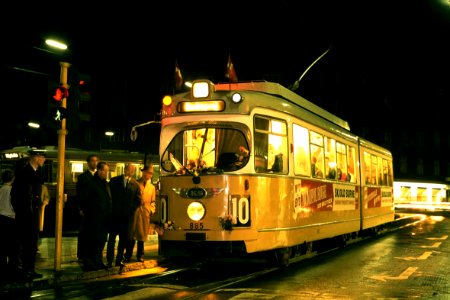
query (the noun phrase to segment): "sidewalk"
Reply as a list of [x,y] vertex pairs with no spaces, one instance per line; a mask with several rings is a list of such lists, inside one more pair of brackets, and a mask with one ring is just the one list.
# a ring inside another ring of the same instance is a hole
[[[108,276],[119,274],[121,268],[117,267],[112,267],[107,270],[83,271],[77,261],[77,237],[62,237],[62,249],[61,266],[60,270],[56,271],[54,263],[55,249],[55,238],[42,238],[37,255],[36,264],[36,272],[43,274],[43,278],[37,279],[30,281],[4,281],[0,282],[0,291],[5,291],[23,289],[41,289],[56,286],[61,283],[66,282],[88,280]],[[158,267],[158,235],[149,235],[147,240],[144,244],[144,263],[136,261],[136,246],[133,254],[132,261],[125,266],[120,274],[126,275],[127,272]],[[106,265],[106,245],[105,243],[104,262]],[[115,245],[117,249],[118,238]]]

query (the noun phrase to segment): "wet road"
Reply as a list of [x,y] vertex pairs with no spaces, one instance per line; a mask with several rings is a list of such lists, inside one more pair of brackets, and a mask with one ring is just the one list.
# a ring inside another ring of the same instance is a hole
[[311,259],[292,264],[287,268],[271,268],[244,264],[205,266],[184,269],[168,268],[133,276],[127,275],[125,279],[119,275],[109,278],[66,286],[55,289],[32,292],[31,297],[35,299],[216,299],[388,299],[450,299],[450,216],[428,215],[422,222],[315,257]]

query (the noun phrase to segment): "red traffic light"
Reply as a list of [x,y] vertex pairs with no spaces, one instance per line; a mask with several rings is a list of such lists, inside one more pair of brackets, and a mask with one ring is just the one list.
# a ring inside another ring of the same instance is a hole
[[62,86],[56,88],[55,93],[52,98],[58,102],[62,101],[62,99],[67,98],[69,94],[68,91],[68,89]]

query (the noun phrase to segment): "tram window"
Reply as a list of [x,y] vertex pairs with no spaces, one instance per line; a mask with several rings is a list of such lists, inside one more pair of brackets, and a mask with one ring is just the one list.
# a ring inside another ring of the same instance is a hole
[[83,173],[84,169],[83,168],[84,162],[72,162],[72,161],[70,162],[71,166],[71,172],[72,182],[75,183],[77,182],[78,176],[79,174]]
[[312,131],[310,131],[311,155],[311,173],[313,177],[323,178],[324,174],[324,159],[323,140],[323,136],[319,134]]
[[43,170],[44,172],[44,183],[48,183],[55,184],[57,183],[57,171],[58,169],[57,162],[52,160],[47,159],[44,164]]
[[364,151],[363,158],[363,170],[364,180],[366,184],[371,184],[371,156],[369,152]]
[[371,182],[372,184],[377,185],[379,184],[378,179],[379,181],[378,170],[378,161],[377,156],[373,155],[371,155]]
[[258,172],[265,172],[267,171],[268,159],[268,143],[267,134],[256,132],[254,136],[255,140],[255,171]]
[[427,202],[427,188],[425,187],[417,187],[417,201],[420,202]]
[[294,156],[294,170],[295,174],[303,175],[307,175],[307,176],[311,175],[311,169],[308,162],[309,160],[308,134],[308,130],[305,128],[296,124],[293,124],[293,134]]
[[255,117],[255,130],[269,132],[270,128],[270,126],[269,128],[270,123],[269,119],[260,117]]
[[388,161],[387,168],[387,184],[388,186],[392,186],[394,182],[392,178],[392,161]]
[[[168,172],[177,172],[177,174],[189,174],[194,168],[198,171],[216,167],[225,171],[233,171],[244,167],[248,161],[249,146],[244,134],[242,131],[236,129],[208,128],[204,128],[191,129],[178,133],[173,139],[163,154],[161,168]],[[245,149],[245,155],[240,152],[241,149]],[[229,153],[232,155],[221,155],[224,153]],[[228,160],[233,156],[233,161]],[[220,167],[217,165],[220,161]],[[229,159],[225,161],[225,157]]]
[[347,167],[347,153],[346,155],[347,146],[344,144],[338,142],[336,143],[337,161],[337,180],[342,181],[346,181],[348,180]]
[[260,116],[255,116],[255,172],[287,172],[288,168],[287,165],[288,161],[287,142],[287,127],[286,122],[283,121]]
[[348,157],[347,161],[348,165],[347,169],[348,171],[347,177],[347,181],[349,181],[353,183],[356,183],[357,176],[356,171],[357,169],[355,168],[356,164],[356,151],[354,147],[350,146],[348,147],[348,151],[347,153]]
[[213,128],[202,128],[194,130],[186,130],[186,142],[188,161],[197,161],[202,158],[202,163],[207,166],[213,166],[215,159],[215,138],[216,130]]
[[441,200],[445,200],[445,198],[443,197],[441,197],[441,189],[435,188],[433,188],[431,189],[432,193],[432,201],[436,203],[442,202],[441,201]]
[[411,200],[411,187],[407,186],[401,186],[400,191],[400,196],[399,198],[400,202],[410,202]]
[[326,137],[324,138],[325,142],[325,172],[327,179],[331,179],[335,181],[337,172],[336,171],[336,144],[335,140],[331,138]]

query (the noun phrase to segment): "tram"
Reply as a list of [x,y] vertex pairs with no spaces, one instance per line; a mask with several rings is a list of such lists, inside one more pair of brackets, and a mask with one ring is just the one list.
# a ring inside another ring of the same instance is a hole
[[[76,199],[76,184],[78,175],[88,168],[86,159],[89,154],[97,154],[101,161],[107,161],[110,165],[110,171],[108,175],[108,180],[112,177],[123,174],[124,167],[126,163],[132,163],[137,166],[136,179],[141,176],[140,170],[144,163],[144,154],[133,152],[112,150],[110,151],[89,151],[73,148],[67,148],[65,152],[64,173],[64,187],[65,199],[63,215],[63,232],[77,231],[79,228],[80,217]],[[50,201],[48,206],[45,211],[44,235],[50,235],[54,234],[55,205],[58,165],[58,149],[54,146],[46,146],[39,149],[45,150],[46,156],[46,160],[43,168],[44,176],[44,182],[48,189],[50,197]],[[27,157],[30,146],[22,146],[0,151],[0,173],[5,169],[14,169],[18,161]],[[152,159],[149,155],[148,159]]]
[[438,182],[410,181],[412,180],[395,180],[393,185],[394,191],[394,205],[396,210],[412,210],[421,211],[450,210],[450,185],[446,183]]
[[324,240],[337,240],[344,242],[363,234],[376,233],[387,223],[394,220],[392,156],[390,151],[352,133],[348,123],[277,83],[263,81],[215,84],[208,80],[195,80],[190,91],[163,98],[161,121],[160,150],[160,179],[158,187],[158,210],[161,220],[159,247],[160,255],[173,258],[187,256],[212,257],[239,257],[262,254],[273,256],[282,264],[287,264],[294,257],[314,250]]

